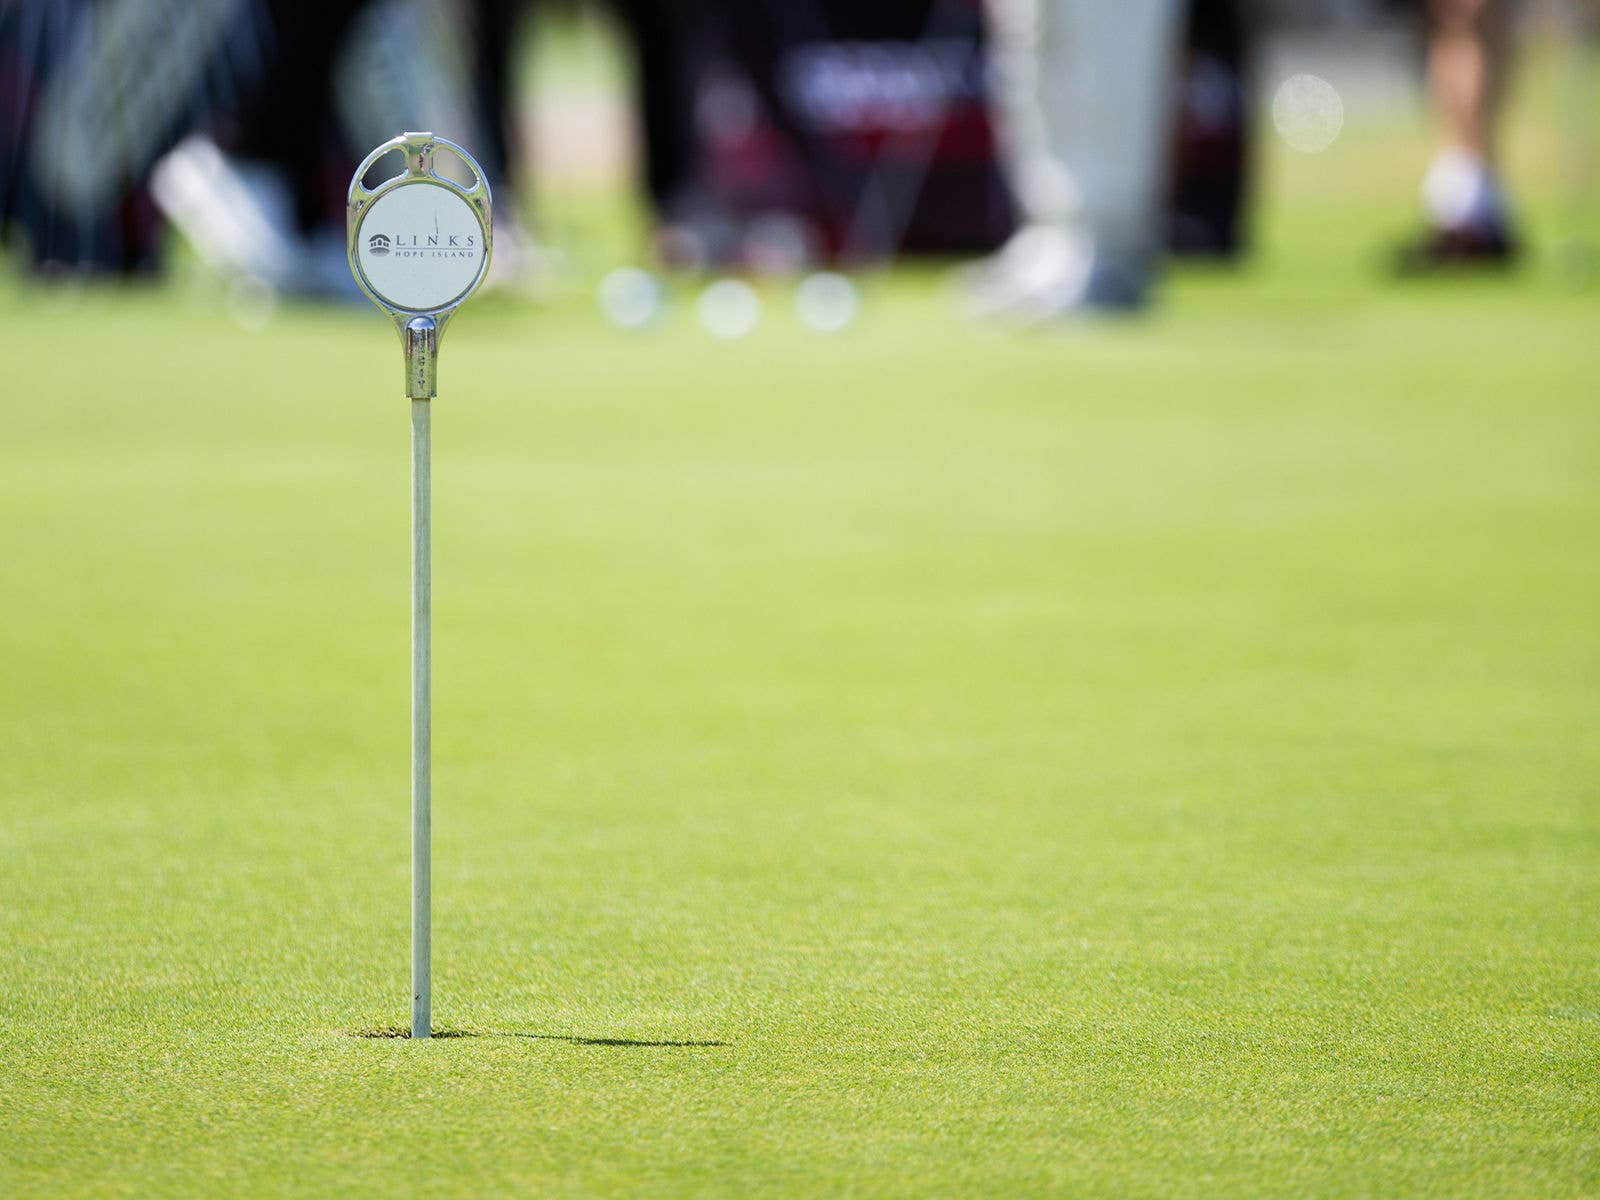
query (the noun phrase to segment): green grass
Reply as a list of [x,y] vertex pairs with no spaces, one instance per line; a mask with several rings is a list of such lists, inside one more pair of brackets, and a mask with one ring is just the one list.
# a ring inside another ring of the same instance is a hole
[[[806,335],[780,306],[746,343],[713,344],[680,315],[648,337],[606,330],[581,300],[539,309],[483,300],[450,330],[436,417],[436,1022],[467,1036],[424,1043],[350,1036],[407,1019],[407,423],[394,335],[370,313],[293,310],[253,335],[181,289],[138,295],[7,293],[0,494],[0,1194],[149,1195],[1574,1196],[1600,1191],[1600,627],[1599,301],[1560,289],[1543,263],[1510,283],[1394,289],[1371,273],[1370,254],[1403,214],[1409,184],[1353,200],[1334,160],[1273,165],[1262,260],[1241,278],[1182,272],[1156,318],[1028,337],[964,327],[926,277],[878,284],[863,323],[836,340]],[[1352,138],[1346,162],[1413,163],[1408,140]]]

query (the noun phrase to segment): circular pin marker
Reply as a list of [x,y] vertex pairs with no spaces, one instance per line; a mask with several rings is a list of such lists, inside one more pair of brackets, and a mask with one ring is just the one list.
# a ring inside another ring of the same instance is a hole
[[[348,203],[348,259],[357,282],[368,296],[392,318],[403,341],[406,359],[406,395],[415,400],[434,396],[438,340],[450,315],[480,286],[487,273],[492,250],[491,196],[481,168],[463,148],[428,133],[407,133],[374,149],[358,167],[350,184]],[[371,188],[365,178],[382,160],[392,157],[400,159],[399,173]],[[457,161],[473,181],[466,185],[436,169],[440,152]]]
[[482,278],[487,261],[485,229],[476,209],[454,186],[421,180],[397,186],[376,197],[362,212],[355,236],[355,268],[368,293],[385,308],[416,313],[431,312],[457,304],[469,296]]

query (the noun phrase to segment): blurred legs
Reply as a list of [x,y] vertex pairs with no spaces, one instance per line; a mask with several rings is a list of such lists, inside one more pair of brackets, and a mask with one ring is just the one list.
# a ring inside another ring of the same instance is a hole
[[1170,90],[1181,28],[1179,0],[1127,0],[1114,6],[1092,0],[989,0],[997,97],[1009,172],[1024,220],[1023,227],[980,274],[974,299],[977,312],[1044,316],[1084,308],[1135,309],[1147,300],[1159,257],[1165,156],[1171,119]]
[[1510,61],[1509,6],[1502,0],[1430,0],[1428,62],[1430,88],[1441,125],[1440,144],[1423,179],[1422,196],[1430,231],[1419,243],[1403,250],[1400,265],[1403,270],[1422,271],[1465,263],[1504,263],[1514,256],[1508,207],[1497,176],[1496,129]]

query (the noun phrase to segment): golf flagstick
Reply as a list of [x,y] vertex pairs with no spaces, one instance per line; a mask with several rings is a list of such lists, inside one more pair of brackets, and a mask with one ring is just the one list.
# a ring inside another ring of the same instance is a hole
[[[402,340],[412,431],[412,742],[411,787],[412,842],[411,1037],[429,1038],[431,1031],[431,402],[436,393],[438,345],[447,321],[482,282],[489,265],[492,237],[491,200],[488,183],[477,163],[459,146],[428,133],[407,133],[376,148],[358,167],[349,188],[347,213],[348,255],[353,275],[365,293],[391,317]],[[399,151],[404,156],[403,172],[369,190],[363,180],[380,159]],[[469,187],[436,173],[435,154],[442,148],[469,169],[474,181]]]

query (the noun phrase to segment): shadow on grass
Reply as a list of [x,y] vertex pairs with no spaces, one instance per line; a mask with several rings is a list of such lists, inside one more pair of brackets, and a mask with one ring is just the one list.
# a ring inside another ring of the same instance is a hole
[[[482,1032],[437,1027],[432,1033],[432,1039],[465,1038],[515,1038],[556,1041],[583,1046],[633,1048],[714,1048],[730,1046],[728,1042],[716,1040],[639,1040],[622,1038],[551,1034]],[[370,1039],[409,1039],[411,1035],[409,1028],[402,1026],[383,1026],[352,1031],[349,1036]]]
[[529,1039],[561,1041],[576,1045],[610,1047],[655,1048],[705,1048],[726,1047],[731,1043],[715,1040],[637,1040],[621,1038],[593,1037],[570,1035],[512,1033],[500,1035],[492,1034],[483,1036],[506,1036]]

